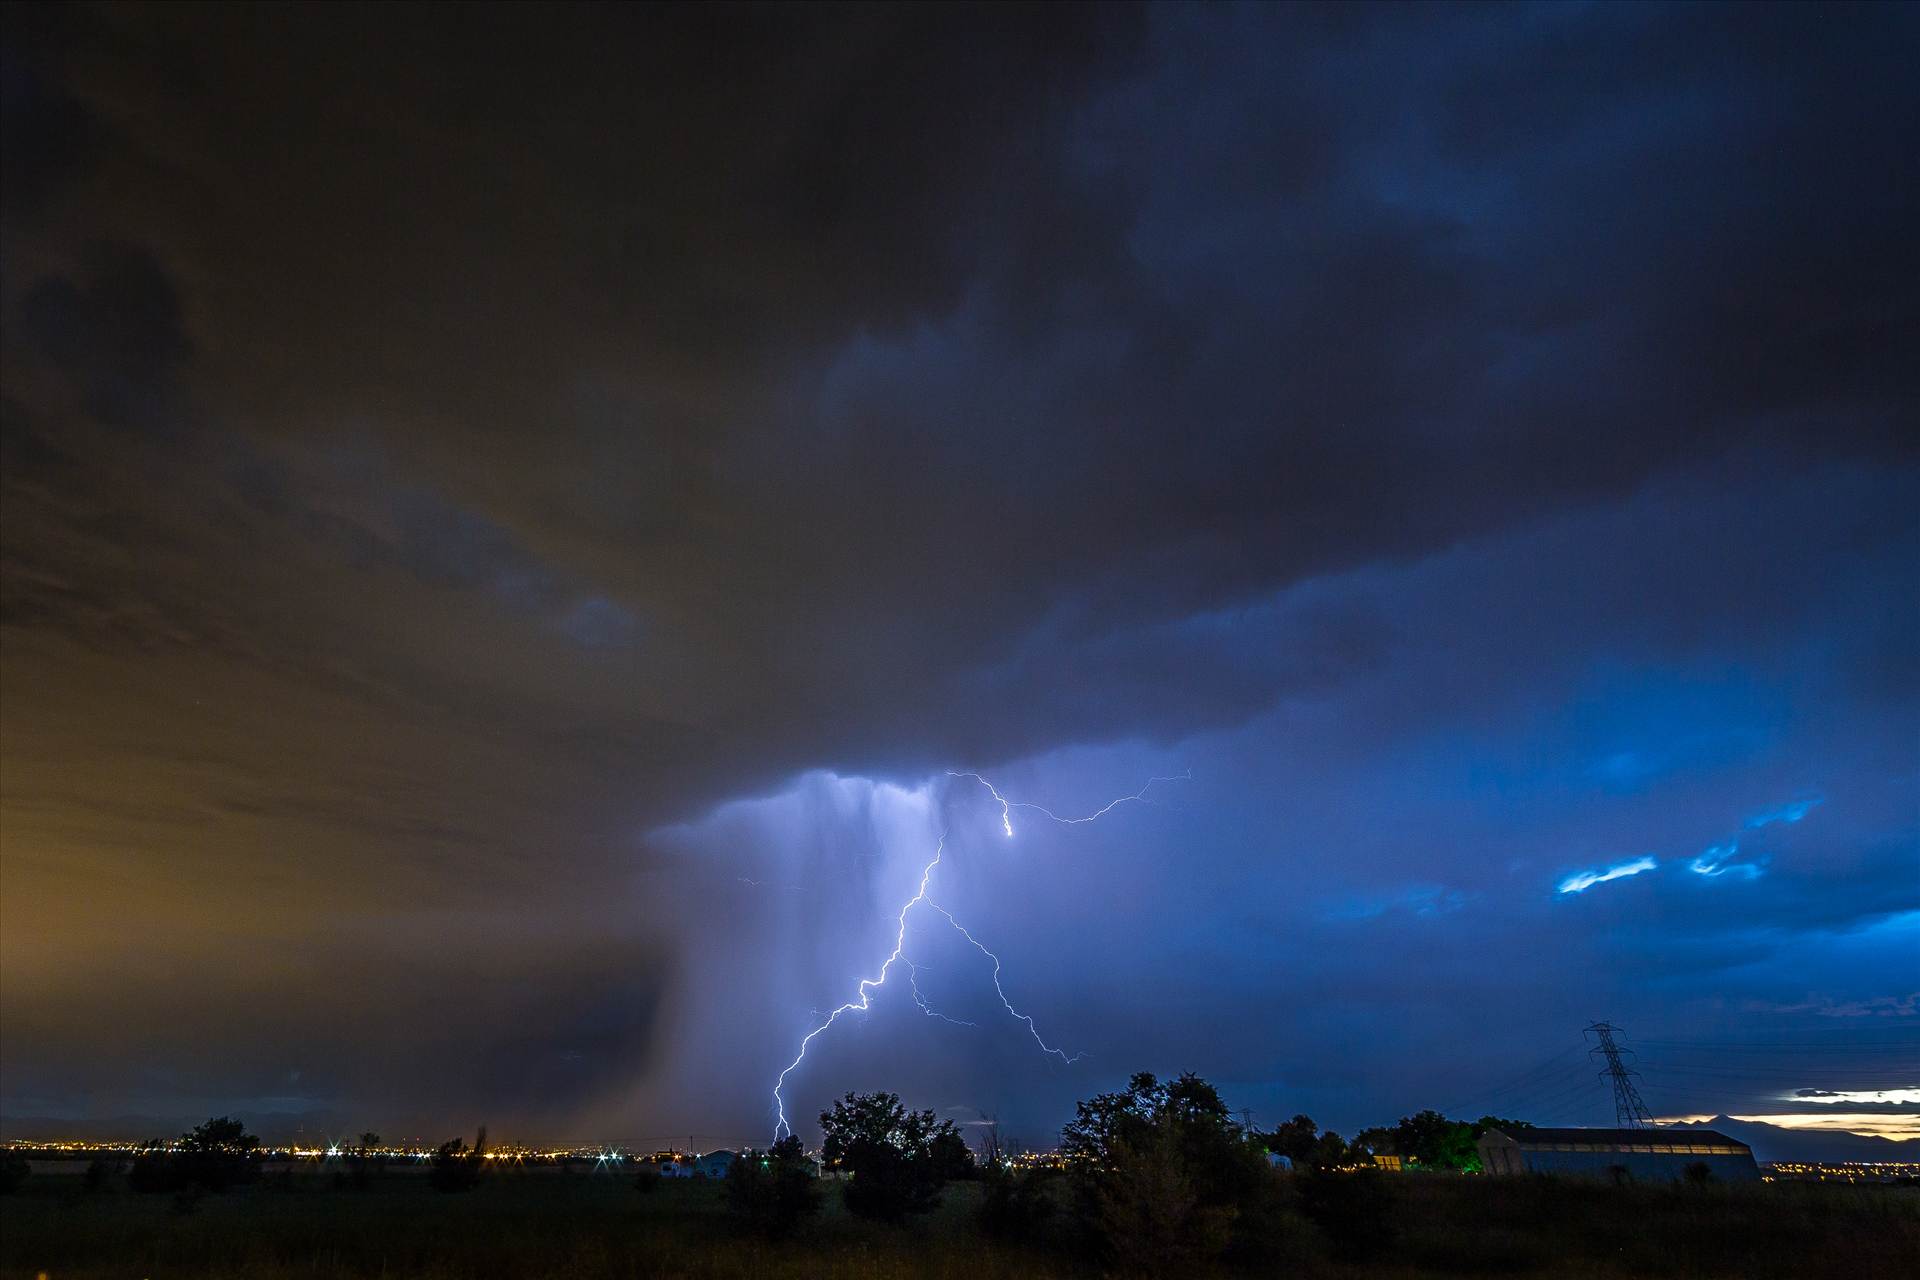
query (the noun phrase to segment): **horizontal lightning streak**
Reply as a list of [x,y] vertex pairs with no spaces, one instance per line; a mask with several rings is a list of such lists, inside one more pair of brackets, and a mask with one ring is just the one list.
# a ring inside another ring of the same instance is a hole
[[1000,793],[993,784],[977,773],[949,770],[947,776],[971,779],[980,783],[1002,807],[1002,824],[1005,835],[1011,839],[1014,833],[1011,821],[1011,809],[1015,807],[1037,811],[1052,821],[1065,825],[1075,825],[1093,822],[1120,805],[1129,802],[1144,802],[1147,793],[1155,784],[1179,781],[1191,781],[1191,770],[1185,771],[1180,775],[1152,778],[1136,793],[1119,797],[1092,814],[1076,817],[1064,817],[1043,806],[1027,802],[1012,801]]

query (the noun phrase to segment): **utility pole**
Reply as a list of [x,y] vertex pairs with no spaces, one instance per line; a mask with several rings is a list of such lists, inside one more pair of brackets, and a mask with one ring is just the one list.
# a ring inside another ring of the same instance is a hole
[[1613,1037],[1620,1029],[1606,1022],[1597,1022],[1584,1029],[1598,1041],[1588,1053],[1604,1057],[1606,1066],[1599,1074],[1610,1082],[1613,1094],[1617,1127],[1630,1129],[1653,1128],[1653,1121],[1633,1082],[1637,1073],[1627,1068],[1622,1061],[1622,1052]]

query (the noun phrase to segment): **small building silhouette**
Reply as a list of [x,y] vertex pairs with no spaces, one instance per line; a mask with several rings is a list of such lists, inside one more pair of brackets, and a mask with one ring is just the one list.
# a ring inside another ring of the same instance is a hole
[[719,1179],[726,1177],[736,1157],[736,1153],[730,1150],[720,1149],[695,1157],[692,1170],[695,1176]]
[[1760,1175],[1749,1146],[1712,1130],[1685,1128],[1537,1128],[1508,1131],[1490,1127],[1477,1142],[1483,1170],[1496,1174],[1542,1173],[1642,1181],[1678,1181],[1702,1177],[1718,1181],[1757,1181]]
[[733,1151],[721,1149],[701,1155],[673,1153],[671,1160],[661,1165],[660,1172],[663,1177],[721,1179],[726,1177],[736,1156]]

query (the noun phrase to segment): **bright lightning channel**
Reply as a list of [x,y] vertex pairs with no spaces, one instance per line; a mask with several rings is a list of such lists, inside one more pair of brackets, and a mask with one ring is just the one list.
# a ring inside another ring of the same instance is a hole
[[[917,966],[904,955],[907,917],[914,907],[923,902],[942,916],[968,942],[992,962],[994,988],[1009,1015],[1024,1024],[1043,1052],[1069,1065],[1084,1056],[1083,1052],[1071,1055],[1045,1041],[1031,1016],[1020,1012],[1007,997],[1001,982],[1002,960],[969,932],[952,914],[927,896],[932,875],[942,860],[946,833],[943,829],[931,860],[923,868],[916,894],[904,903],[897,914],[895,945],[875,976],[859,980],[856,998],[832,1010],[801,1040],[796,1056],[779,1075],[772,1092],[776,1110],[775,1141],[793,1131],[785,1113],[783,1091],[788,1076],[800,1067],[813,1040],[831,1028],[843,1013],[870,1011],[872,993],[883,986],[896,962],[907,966],[909,990],[917,1006],[928,1016],[962,1026],[977,1026],[942,1014],[929,1005],[917,986]],[[1091,823],[1124,803],[1142,802],[1155,784],[1192,780],[1190,770],[1178,775],[1151,778],[1139,791],[1115,799],[1089,816],[1064,817],[1041,805],[1011,800],[976,772],[949,771],[948,776],[978,781],[1001,806],[1003,832],[1009,839],[1015,835],[1010,812],[1015,808],[1030,809],[1063,826]]]
[[823,1021],[803,1038],[795,1058],[779,1075],[772,1093],[778,1118],[774,1132],[775,1141],[792,1131],[785,1113],[782,1093],[787,1076],[801,1064],[812,1041],[832,1026],[843,1013],[870,1010],[871,993],[884,985],[894,964],[901,960],[905,940],[907,915],[914,906],[926,899],[930,878],[943,856],[945,835],[943,831],[931,860],[924,866],[916,894],[902,905],[897,917],[897,928],[894,948],[882,965],[876,977],[860,979],[856,998],[832,1010]]

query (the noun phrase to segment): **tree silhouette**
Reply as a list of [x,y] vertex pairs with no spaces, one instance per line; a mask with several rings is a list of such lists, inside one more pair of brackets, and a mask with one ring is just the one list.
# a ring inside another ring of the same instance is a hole
[[429,1179],[435,1190],[450,1192],[468,1191],[477,1186],[485,1170],[486,1128],[483,1124],[478,1130],[474,1147],[469,1150],[461,1139],[455,1138],[441,1144],[432,1158]]
[[822,1151],[827,1162],[850,1173],[844,1201],[851,1213],[891,1221],[929,1211],[937,1205],[941,1188],[948,1179],[972,1167],[972,1156],[951,1121],[937,1122],[931,1110],[909,1111],[895,1093],[849,1094],[818,1116],[825,1138]]
[[1235,1222],[1270,1183],[1262,1154],[1248,1139],[1211,1083],[1188,1072],[1164,1084],[1151,1073],[1137,1073],[1124,1091],[1099,1095],[1077,1105],[1075,1121],[1062,1130],[1062,1146],[1078,1184],[1080,1217],[1092,1240],[1125,1264],[1155,1273],[1178,1273],[1218,1255],[1228,1245]]
[[217,1192],[257,1176],[261,1156],[257,1137],[247,1132],[243,1121],[223,1116],[211,1119],[182,1135],[170,1152],[159,1141],[149,1142],[135,1160],[129,1174],[129,1186],[140,1191],[177,1191],[191,1186]]
[[361,1134],[357,1143],[346,1152],[349,1181],[354,1188],[365,1190],[370,1184],[371,1176],[374,1170],[384,1166],[385,1158],[375,1150],[382,1144],[381,1135],[368,1131]]
[[1319,1141],[1318,1128],[1311,1118],[1303,1114],[1298,1114],[1290,1120],[1276,1127],[1265,1139],[1267,1150],[1287,1157],[1297,1166],[1303,1167],[1308,1164]]

